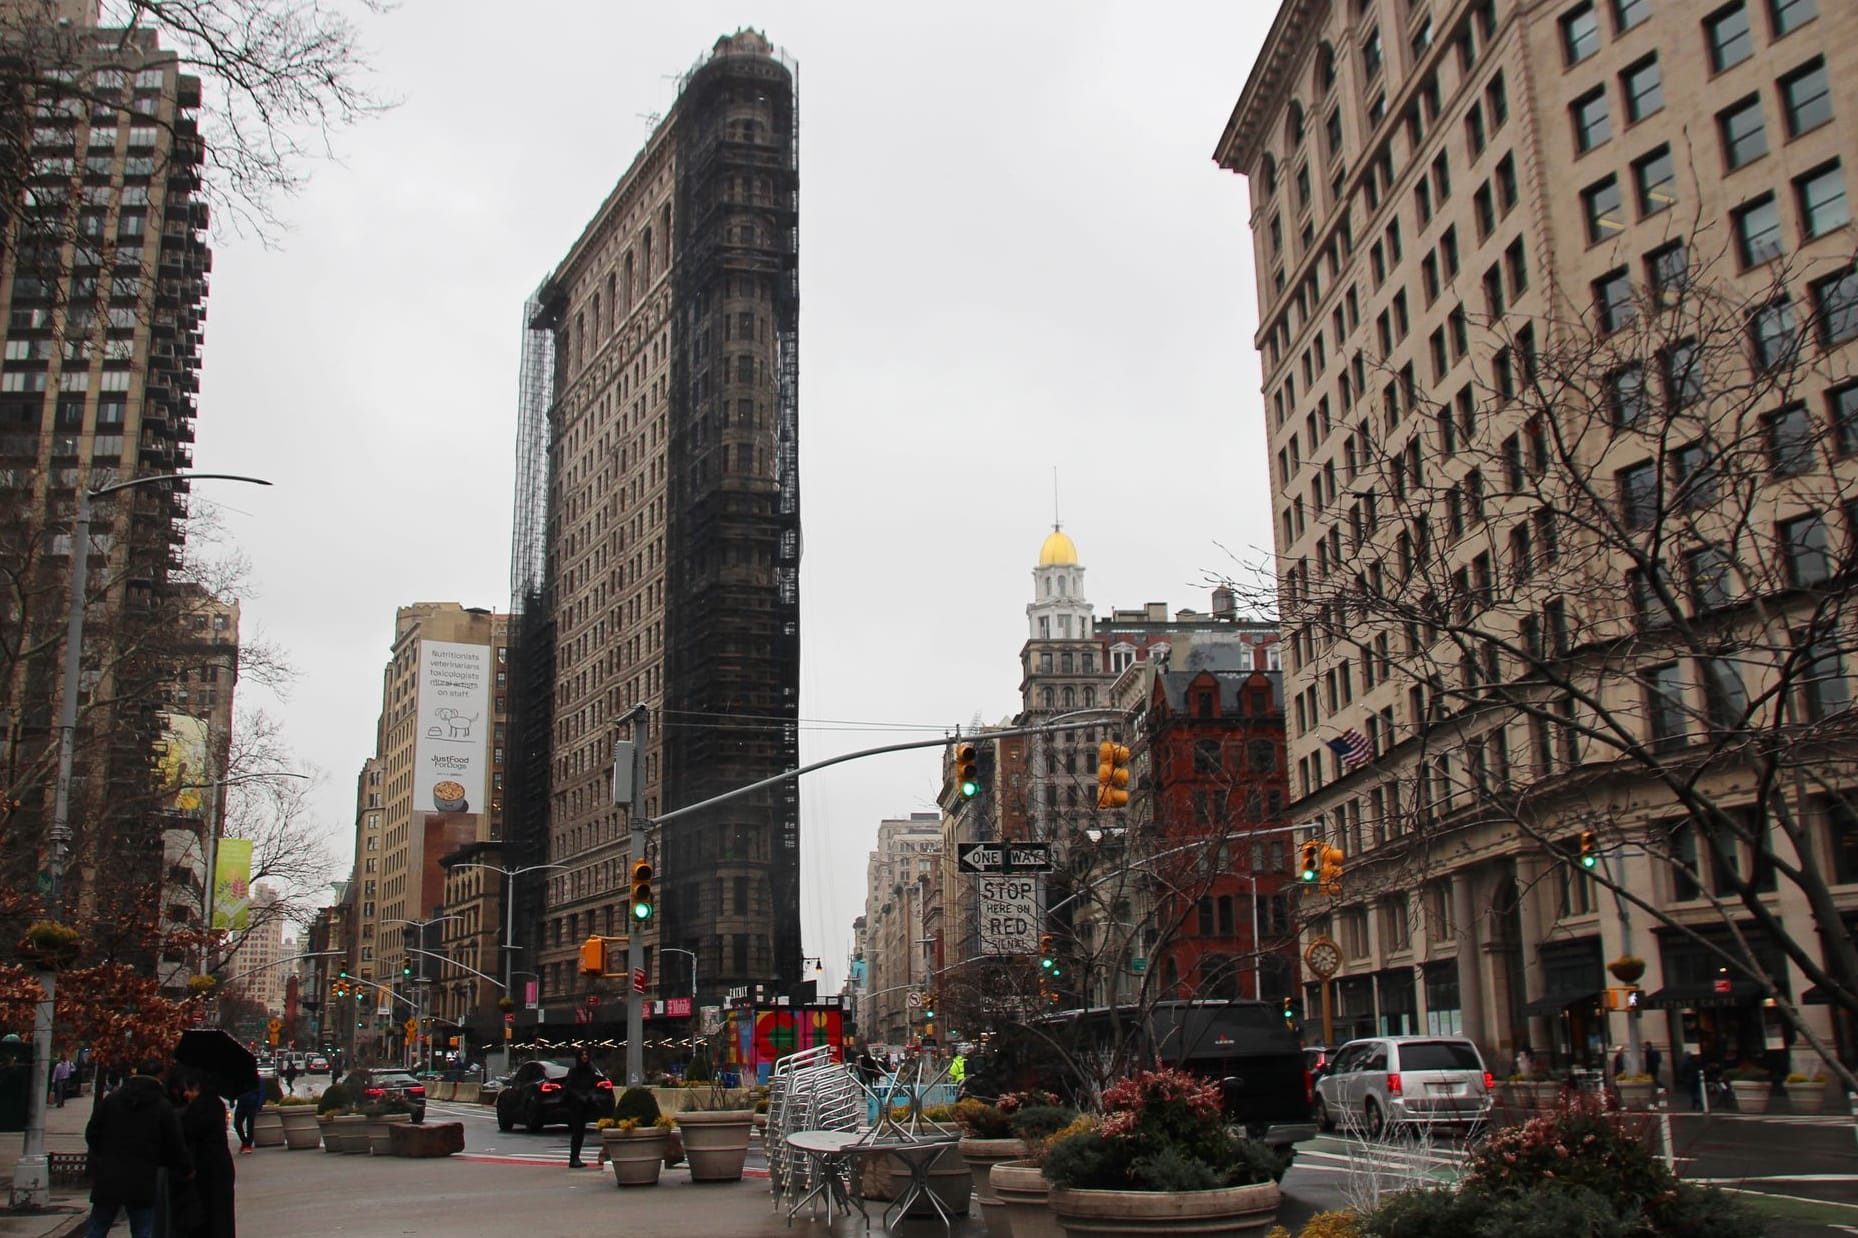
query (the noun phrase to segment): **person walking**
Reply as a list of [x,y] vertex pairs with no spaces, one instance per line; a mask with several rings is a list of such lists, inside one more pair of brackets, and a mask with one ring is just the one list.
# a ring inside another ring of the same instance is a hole
[[67,1055],[61,1055],[51,1070],[51,1098],[59,1108],[64,1108],[73,1067]]
[[294,1059],[286,1062],[281,1073],[285,1095],[292,1095],[295,1082],[298,1076],[298,1071]]
[[167,1170],[171,1181],[191,1178],[192,1166],[178,1118],[157,1075],[161,1065],[151,1061],[97,1105],[85,1129],[92,1183],[90,1195],[92,1206],[85,1238],[106,1238],[120,1211],[127,1211],[131,1238],[154,1238],[162,1200],[160,1171]]
[[198,1071],[183,1071],[180,1082],[184,1106],[179,1113],[183,1137],[194,1168],[193,1193],[197,1208],[184,1224],[177,1209],[177,1231],[188,1238],[235,1238],[235,1166],[226,1141],[227,1108]]
[[235,1101],[232,1118],[234,1130],[240,1142],[239,1150],[242,1155],[254,1151],[254,1130],[255,1116],[263,1102],[263,1092],[261,1084],[240,1095]]
[[588,1050],[582,1048],[577,1052],[575,1060],[563,1080],[563,1087],[568,1097],[570,1125],[570,1168],[586,1168],[582,1153],[588,1119],[594,1107],[594,1094],[598,1081]]

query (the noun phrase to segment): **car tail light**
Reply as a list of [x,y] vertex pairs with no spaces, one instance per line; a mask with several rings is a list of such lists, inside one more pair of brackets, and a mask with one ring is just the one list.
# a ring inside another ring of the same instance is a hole
[[1311,1071],[1306,1067],[1303,1074],[1306,1096],[1306,1104],[1313,1104],[1314,1098],[1314,1077]]
[[370,1099],[378,1099],[384,1096],[384,1089],[377,1087],[364,1088],[364,1096]]
[[1486,1071],[1483,1074],[1483,1080],[1486,1092],[1494,1090],[1494,1078],[1492,1072]]
[[597,1089],[612,1091],[613,1085],[610,1080],[600,1080],[596,1085]]
[[544,1082],[539,1085],[539,1091],[543,1093],[552,1093],[561,1089],[561,1084],[554,1082]]
[[406,1095],[413,1096],[423,1096],[427,1093],[423,1086],[413,1086],[405,1089]]
[[1398,1095],[1402,1094],[1402,1083],[1400,1073],[1392,1072],[1386,1075],[1387,1088],[1390,1094]]

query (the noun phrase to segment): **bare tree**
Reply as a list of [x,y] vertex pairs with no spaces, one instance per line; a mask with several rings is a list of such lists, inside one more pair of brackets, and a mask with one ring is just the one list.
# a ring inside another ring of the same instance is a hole
[[1383,375],[1386,399],[1353,408],[1340,484],[1313,492],[1314,516],[1334,522],[1315,559],[1249,568],[1239,592],[1263,607],[1280,594],[1288,644],[1331,704],[1380,689],[1400,702],[1367,718],[1376,763],[1326,779],[1318,758],[1296,770],[1306,800],[1338,777],[1356,777],[1370,811],[1326,820],[1350,851],[1349,884],[1337,910],[1387,892],[1417,889],[1473,851],[1512,837],[1566,878],[1584,832],[1602,853],[1652,857],[1665,876],[1649,890],[1606,863],[1591,873],[1621,904],[1713,953],[1727,972],[1760,992],[1851,1088],[1858,1083],[1806,1021],[1776,973],[1790,961],[1836,1010],[1858,1015],[1858,949],[1851,934],[1852,900],[1835,889],[1858,879],[1858,746],[1849,680],[1858,650],[1858,399],[1848,341],[1858,335],[1858,278],[1848,258],[1804,269],[1776,260],[1762,277],[1730,279],[1708,233],[1695,233],[1660,251],[1648,285],[1603,282],[1596,305],[1567,306],[1553,319],[1487,318],[1472,383],[1429,399],[1409,372]]

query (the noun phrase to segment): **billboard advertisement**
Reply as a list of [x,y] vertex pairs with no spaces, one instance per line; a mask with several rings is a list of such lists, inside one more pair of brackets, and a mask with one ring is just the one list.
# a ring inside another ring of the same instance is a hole
[[163,727],[157,765],[163,807],[170,812],[200,813],[204,806],[205,784],[211,781],[207,775],[208,728],[205,720],[182,714],[162,714]]
[[490,646],[426,640],[420,642],[420,665],[416,720],[414,812],[464,813],[485,811],[487,777],[487,733],[491,725],[490,694],[493,650]]
[[216,930],[243,930],[249,927],[251,902],[250,877],[252,841],[243,839],[223,838],[218,841],[215,862],[212,928]]

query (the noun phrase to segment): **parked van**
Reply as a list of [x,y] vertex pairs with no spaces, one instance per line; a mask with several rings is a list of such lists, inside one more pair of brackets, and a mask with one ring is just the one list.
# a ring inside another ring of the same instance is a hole
[[1494,1081],[1473,1041],[1459,1037],[1419,1036],[1387,1036],[1350,1041],[1332,1054],[1328,1072],[1315,1083],[1315,1115],[1322,1128],[1358,1127],[1379,1138],[1390,1127],[1408,1124],[1475,1126],[1489,1119]]

